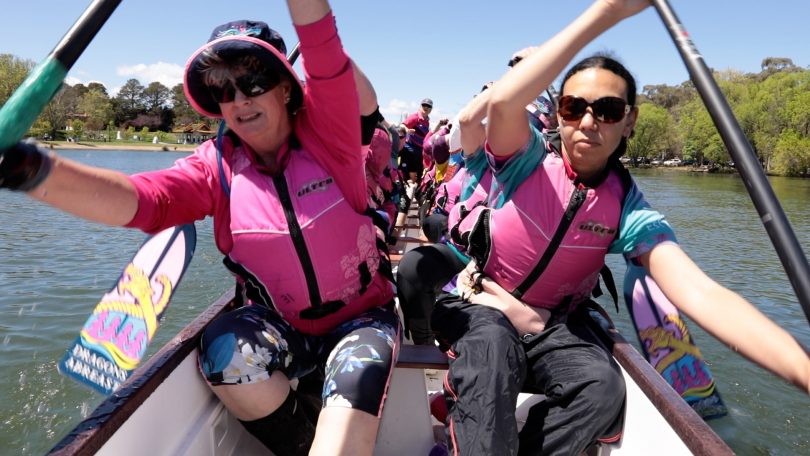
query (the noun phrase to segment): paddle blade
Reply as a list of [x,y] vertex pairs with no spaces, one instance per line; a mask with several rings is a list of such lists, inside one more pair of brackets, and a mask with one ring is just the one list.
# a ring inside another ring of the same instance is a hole
[[624,284],[624,297],[636,330],[645,358],[703,419],[709,419],[724,416],[728,413],[711,374],[677,309],[664,295],[657,285],[642,267],[628,263]]
[[118,389],[142,360],[166,310],[169,302],[192,258],[196,242],[196,233],[193,223],[165,230],[147,239],[123,271],[113,288],[102,297],[76,339],[58,365],[61,373],[104,394],[110,394]]

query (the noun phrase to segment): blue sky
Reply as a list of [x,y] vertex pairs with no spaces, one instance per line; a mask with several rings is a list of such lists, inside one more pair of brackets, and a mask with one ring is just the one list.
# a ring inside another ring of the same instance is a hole
[[[433,119],[452,115],[464,106],[486,81],[497,79],[506,69],[506,62],[515,50],[544,42],[591,3],[583,0],[423,1],[394,2],[383,0],[332,0],[332,5],[346,49],[367,73],[377,89],[381,109],[389,120],[398,120],[402,113],[413,111],[421,98],[431,97],[435,104]],[[156,80],[170,87],[182,80],[182,69],[188,56],[206,41],[214,26],[231,20],[248,18],[266,21],[283,35],[290,49],[296,41],[285,2],[278,0],[162,0],[124,1],[69,73],[68,83],[100,81],[113,93],[129,78],[136,78],[144,85]],[[759,71],[762,59],[769,56],[788,57],[801,67],[810,66],[810,3],[806,0],[774,0],[767,2],[748,0],[669,0],[709,66],[719,69],[731,68],[751,72]],[[615,52],[637,78],[640,87],[649,84],[678,84],[689,77],[656,11],[649,9],[601,36],[579,55],[608,50]],[[4,4],[4,25],[0,29],[0,52],[40,62],[91,2],[71,0],[60,1],[27,0]]]

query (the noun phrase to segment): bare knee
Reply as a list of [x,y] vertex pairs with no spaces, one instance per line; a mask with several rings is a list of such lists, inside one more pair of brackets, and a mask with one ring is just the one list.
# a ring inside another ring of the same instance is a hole
[[346,407],[327,407],[321,411],[316,430],[315,440],[310,453],[312,455],[372,455],[375,444],[380,421],[378,417],[363,411]]
[[289,381],[283,373],[275,371],[268,380],[255,383],[233,385],[229,384],[223,385],[209,385],[214,393],[234,416],[240,420],[247,421],[255,420],[266,416],[273,412],[283,403],[290,391]]

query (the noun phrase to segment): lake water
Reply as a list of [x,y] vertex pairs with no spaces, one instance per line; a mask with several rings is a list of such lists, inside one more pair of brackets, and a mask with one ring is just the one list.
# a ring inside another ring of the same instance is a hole
[[[140,232],[94,225],[60,213],[18,194],[0,192],[0,370],[0,455],[37,455],[45,453],[103,400],[102,396],[59,375],[55,367],[101,296],[113,285],[121,270],[145,237]],[[756,304],[761,310],[805,344],[810,347],[810,328],[742,183],[738,176],[653,170],[632,171],[651,204],[666,214],[686,252],[711,276]],[[810,455],[810,397],[746,361],[691,324],[692,332],[717,380],[718,386],[730,411],[729,416],[709,423],[739,455]],[[154,352],[233,284],[221,263],[221,256],[214,246],[211,221],[197,222],[198,238],[196,253],[149,351]],[[61,151],[62,155],[90,164],[121,170],[129,173],[166,167],[183,155],[171,152]],[[810,180],[773,178],[771,182],[807,254],[810,243]],[[626,309],[613,317],[622,332],[632,341],[632,327]],[[624,261],[617,255],[608,259],[618,285],[623,281]],[[602,304],[611,310],[609,299]]]

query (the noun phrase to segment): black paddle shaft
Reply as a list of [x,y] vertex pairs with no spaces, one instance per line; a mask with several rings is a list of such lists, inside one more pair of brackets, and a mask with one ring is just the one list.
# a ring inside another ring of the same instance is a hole
[[287,57],[288,62],[292,65],[295,63],[300,54],[300,43],[299,41],[289,53]]
[[51,53],[55,58],[61,62],[65,69],[70,69],[120,3],[122,0],[95,0],[84,12],[53,50]]
[[691,78],[739,172],[763,224],[772,242],[807,318],[810,323],[810,266],[784,212],[773,191],[752,148],[705,62],[691,40],[685,28],[680,22],[667,0],[651,0],[668,30],[686,66]]

